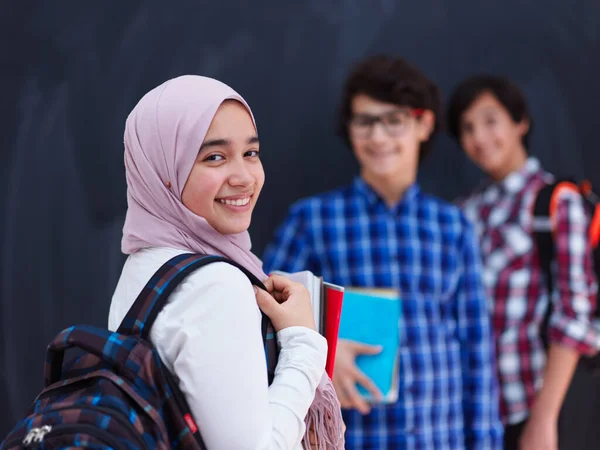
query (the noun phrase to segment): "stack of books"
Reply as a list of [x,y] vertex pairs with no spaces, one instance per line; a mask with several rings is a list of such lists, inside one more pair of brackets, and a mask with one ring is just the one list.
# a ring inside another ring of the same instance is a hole
[[[339,338],[383,348],[377,355],[358,355],[356,362],[360,370],[374,382],[382,394],[381,403],[394,403],[398,400],[399,332],[401,310],[400,305],[400,293],[392,289],[343,287],[323,281],[322,277],[316,276],[310,271],[287,273],[278,271],[273,273],[285,276],[304,285],[309,290],[317,331],[324,336],[328,343],[326,370],[329,376],[333,378],[336,351]],[[371,394],[359,384],[357,389],[368,401],[375,402]]]
[[272,274],[279,274],[304,285],[309,290],[316,326],[319,333],[325,337],[328,343],[328,352],[326,366],[326,371],[331,378],[333,377],[336,350],[337,346],[344,294],[344,288],[335,284],[324,282],[322,277],[315,276],[312,272],[308,271],[289,273],[276,271]]

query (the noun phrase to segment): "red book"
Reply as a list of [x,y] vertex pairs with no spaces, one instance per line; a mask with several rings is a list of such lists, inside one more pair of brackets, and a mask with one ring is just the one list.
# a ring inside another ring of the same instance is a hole
[[333,376],[338,337],[342,310],[344,291],[343,287],[324,282],[323,284],[325,296],[325,322],[324,335],[328,343],[328,352],[326,366],[326,371],[331,379]]

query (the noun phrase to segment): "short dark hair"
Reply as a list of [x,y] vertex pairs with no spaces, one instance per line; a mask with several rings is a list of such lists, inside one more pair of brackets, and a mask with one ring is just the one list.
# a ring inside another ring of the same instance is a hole
[[352,117],[352,102],[355,96],[362,94],[383,102],[420,109],[431,110],[435,116],[434,128],[428,140],[422,143],[420,148],[419,161],[422,161],[432,148],[434,135],[440,131],[441,121],[439,117],[441,106],[441,97],[439,88],[420,71],[402,58],[382,55],[368,57],[356,64],[346,80],[339,111],[337,128],[338,134],[351,147],[348,125]]
[[460,142],[460,123],[462,114],[484,93],[490,93],[499,101],[508,112],[514,122],[518,123],[525,119],[529,120],[529,130],[523,137],[522,141],[527,151],[529,147],[529,136],[533,127],[533,122],[529,113],[527,103],[524,94],[516,84],[506,77],[487,74],[480,74],[467,78],[457,85],[452,94],[449,101],[446,118],[449,134],[458,142]]

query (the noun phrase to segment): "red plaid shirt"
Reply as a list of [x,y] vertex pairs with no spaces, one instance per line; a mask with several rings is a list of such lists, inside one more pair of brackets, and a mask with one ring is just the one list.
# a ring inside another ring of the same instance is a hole
[[[546,356],[540,336],[540,327],[548,307],[548,295],[533,237],[533,206],[537,192],[544,184],[552,181],[554,177],[542,170],[537,159],[529,158],[521,170],[511,174],[501,182],[487,185],[462,202],[466,215],[475,225],[480,239],[484,268],[484,280],[492,305],[492,317],[495,336],[501,394],[500,409],[504,424],[514,424],[526,419],[537,390],[541,387]],[[600,335],[591,323],[592,312],[595,307],[597,287],[587,235],[589,221],[581,198],[577,193],[568,191],[560,195],[554,224],[556,257],[553,266],[554,291],[551,297],[554,305],[549,327],[550,342],[569,347],[583,354],[593,354],[599,346]]]

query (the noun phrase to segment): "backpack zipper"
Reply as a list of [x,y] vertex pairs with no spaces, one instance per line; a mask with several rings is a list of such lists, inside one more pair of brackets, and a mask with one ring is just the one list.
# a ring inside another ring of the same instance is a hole
[[[126,419],[125,414],[118,410],[95,405],[73,405],[71,406],[66,406],[54,409],[50,409],[47,413],[53,413],[64,410],[76,409],[85,410],[97,410],[113,419],[121,424],[131,431],[133,438],[139,446],[138,448],[148,450],[148,447],[142,437],[134,427],[133,424]],[[41,442],[43,438],[53,427],[66,425],[73,426],[77,426],[81,425],[86,426],[94,426],[90,424],[58,424],[53,426],[49,425],[45,425],[41,427],[33,428],[30,430],[23,441],[23,444],[29,438],[29,443],[34,442]],[[37,414],[44,414],[43,411]]]
[[122,443],[108,432],[87,424],[60,424],[53,426],[46,425],[42,427],[30,429],[25,438],[16,438],[7,443],[3,448],[10,448],[16,445],[20,447],[27,448],[32,445],[39,447],[44,445],[44,439],[50,439],[57,436],[69,433],[82,433],[87,434],[99,440],[114,450],[129,450],[128,446]]
[[22,443],[27,446],[33,443],[41,443],[45,435],[51,431],[52,431],[52,426],[48,425],[43,426],[38,428],[32,428],[27,434],[23,440]]

